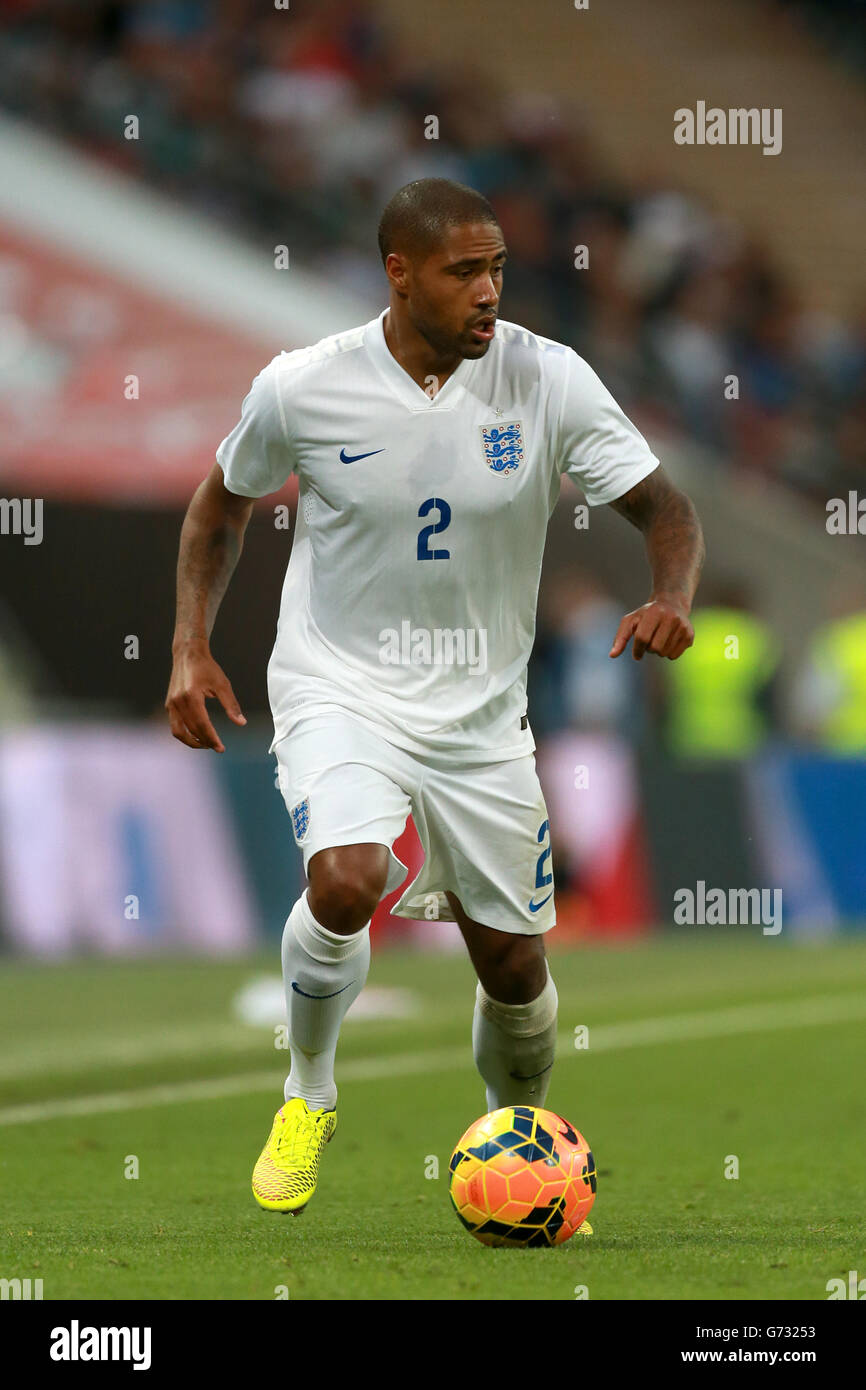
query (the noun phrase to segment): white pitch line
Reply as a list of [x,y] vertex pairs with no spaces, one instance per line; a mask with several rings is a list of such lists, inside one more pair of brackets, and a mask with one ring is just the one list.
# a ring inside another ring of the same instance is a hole
[[204,1043],[210,1055],[229,1054],[258,1047],[267,1036],[266,1030],[248,1028],[233,1022],[214,1024],[204,1020],[192,1024],[152,1026],[133,1036],[105,1033],[67,1042],[55,1036],[0,1058],[0,1081],[17,1080],[47,1072],[58,1075],[80,1071],[90,1066],[98,1068],[128,1064],[132,1065],[201,1054]]
[[[574,1049],[572,1034],[560,1034],[557,1040],[558,1057],[583,1056],[597,1052],[778,1030],[790,1027],[818,1026],[866,1018],[866,995],[831,995],[767,1004],[750,1004],[699,1014],[677,1015],[605,1025],[589,1025],[587,1049]],[[215,1099],[270,1090],[279,1092],[283,1073],[266,1070],[232,1076],[150,1086],[124,1091],[24,1104],[0,1109],[0,1126],[13,1126],[60,1118],[97,1115],[171,1104]],[[349,1060],[337,1065],[339,1083],[377,1081],[471,1067],[471,1045],[466,1045],[418,1053]]]
[[[16,1048],[6,1056],[0,1055],[0,1083],[48,1073],[58,1076],[83,1070],[88,1067],[105,1068],[201,1055],[204,1039],[209,1057],[262,1050],[264,1043],[279,1021],[279,1014],[260,1022],[199,1020],[194,1023],[166,1024],[147,1027],[131,1036],[127,1029],[123,1034],[102,1032],[70,1040],[56,1034],[44,1036]],[[420,1005],[411,991],[371,987],[366,989],[347,1013],[344,1023],[352,1032],[357,1027],[367,1029],[396,1018],[411,1018],[419,1013]],[[282,996],[282,982],[278,976],[273,980]],[[358,1007],[361,999],[365,1000],[365,1008]]]
[[642,1045],[727,1036],[744,1033],[856,1020],[866,1017],[866,996],[845,994],[816,996],[770,1004],[745,1004],[724,1009],[685,1015],[674,1015],[589,1028],[589,1051],[610,1050]]

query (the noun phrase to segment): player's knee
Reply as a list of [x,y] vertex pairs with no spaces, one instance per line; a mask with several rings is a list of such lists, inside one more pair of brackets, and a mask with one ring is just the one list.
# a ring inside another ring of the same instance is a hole
[[380,855],[374,855],[364,859],[354,854],[340,854],[338,849],[320,852],[309,862],[309,897],[311,909],[317,920],[328,929],[340,933],[359,931],[370,919],[383,894],[387,877],[387,850],[384,865]]
[[499,950],[482,964],[478,972],[484,989],[490,997],[502,1003],[511,1004],[528,1003],[539,995],[545,986],[547,975],[543,938],[539,936],[526,937],[514,936]]

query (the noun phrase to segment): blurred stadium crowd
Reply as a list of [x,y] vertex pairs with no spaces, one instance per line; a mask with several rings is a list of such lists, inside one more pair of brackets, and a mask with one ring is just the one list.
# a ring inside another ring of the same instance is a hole
[[818,38],[824,47],[836,57],[861,74],[866,72],[866,6],[862,0],[775,0],[776,4],[783,8]]
[[[627,185],[604,163],[588,113],[459,61],[440,67],[399,39],[374,0],[291,0],[291,23],[273,4],[251,0],[0,0],[0,90],[5,110],[202,215],[266,261],[284,244],[297,265],[375,305],[386,298],[375,238],[381,208],[396,188],[418,177],[444,174],[479,188],[494,202],[510,251],[502,316],[576,347],[645,432],[691,458],[694,480],[760,514],[735,553],[719,545],[701,589],[694,650],[680,663],[610,661],[607,652],[634,583],[607,554],[604,528],[579,568],[570,544],[544,567],[528,701],[549,811],[562,933],[618,932],[669,920],[674,891],[686,882],[781,885],[792,929],[823,932],[866,920],[866,872],[860,840],[866,793],[866,589],[852,565],[831,584],[836,541],[802,572],[819,594],[806,623],[780,624],[767,574],[787,592],[805,532],[813,553],[824,539],[826,502],[861,487],[866,440],[866,305],[852,296],[847,319],[814,312],[782,269],[775,250],[693,192],[649,175]],[[300,875],[264,748],[264,683],[246,670],[253,621],[271,628],[255,603],[283,549],[263,543],[239,576],[218,635],[251,699],[244,709],[262,724],[216,759],[187,758],[168,736],[162,707],[178,498],[145,509],[155,456],[139,451],[115,407],[114,364],[85,362],[81,381],[51,397],[68,424],[92,391],[107,459],[126,449],[136,490],[77,507],[55,475],[51,538],[41,570],[46,595],[89,553],[92,585],[75,594],[75,621],[35,595],[23,545],[3,549],[11,578],[0,614],[0,939],[43,954],[77,949],[246,948],[260,928],[279,934]],[[840,5],[766,3],[818,32],[833,52],[856,65],[860,32]],[[182,397],[204,328],[191,318],[146,341]],[[210,453],[211,408],[237,372],[223,334],[224,376],[212,340],[203,383],[193,378]],[[49,261],[18,267],[13,239],[5,272],[14,328],[14,287],[55,273]],[[116,658],[114,633],[141,632],[142,664]],[[57,302],[48,296],[33,338],[53,350]],[[410,823],[396,851],[413,873],[422,853]],[[122,300],[130,328],[122,350],[136,348],[137,300]],[[378,925],[405,936],[384,900]],[[722,384],[738,377],[738,407],[730,410]],[[769,544],[794,516],[789,547]],[[115,584],[103,586],[99,566],[118,566]],[[576,247],[589,247],[588,269],[575,269]],[[139,117],[137,139],[123,138],[129,115]],[[179,856],[192,828],[200,848]],[[131,894],[141,915],[117,913]],[[164,401],[170,424],[183,400]],[[774,486],[736,489],[748,477]],[[162,323],[167,289],[150,322]],[[750,545],[767,563],[750,566]],[[14,396],[14,372],[0,388]]]
[[[396,186],[431,173],[453,177],[481,189],[495,204],[510,250],[504,316],[571,345],[589,360],[637,423],[687,435],[704,446],[710,467],[765,473],[820,503],[860,484],[866,451],[866,303],[852,303],[849,321],[807,311],[768,249],[732,220],[679,187],[623,186],[604,165],[578,108],[566,110],[542,94],[514,95],[463,62],[439,73],[400,44],[371,0],[323,0],[293,9],[292,19],[254,0],[4,0],[0,77],[7,107],[194,206],[258,244],[287,244],[299,261],[374,297],[382,293],[381,271],[373,251],[379,211]],[[835,4],[822,26],[836,48],[856,52],[858,28],[846,24],[844,7]],[[731,372],[739,378],[739,409],[729,410],[719,383]],[[123,118],[131,112],[140,116],[140,138],[123,139]],[[572,255],[579,244],[591,247],[589,268],[576,274]],[[438,139],[425,138],[429,116],[438,117]],[[814,7],[796,7],[804,24],[815,19]]]
[[[444,71],[401,44],[373,0],[324,0],[293,6],[290,25],[272,5],[237,0],[2,0],[0,75],[5,107],[207,215],[257,247],[286,243],[298,261],[376,301],[385,296],[375,245],[379,211],[395,188],[415,177],[445,174],[480,188],[494,201],[510,248],[504,316],[576,346],[642,427],[702,444],[695,457],[720,470],[763,472],[820,504],[860,484],[866,450],[866,305],[853,304],[848,323],[807,312],[766,247],[684,189],[623,185],[605,168],[579,107],[565,109],[544,95],[518,94],[461,62]],[[699,642],[688,662],[658,670],[606,658],[622,605],[601,583],[571,566],[560,580],[544,578],[529,686],[535,726],[541,738],[569,728],[603,729],[639,744],[648,730],[664,730],[669,751],[698,756],[749,757],[780,733],[843,753],[866,751],[866,620],[863,593],[845,593],[801,653],[794,697],[779,701],[779,643],[760,613],[760,597],[730,583],[702,588],[699,626],[740,633],[744,648],[732,663],[720,642]],[[784,5],[849,60],[856,60],[860,31],[849,6]],[[720,384],[731,371],[739,378],[739,408],[728,409]],[[576,273],[572,253],[578,244],[590,247],[589,267]],[[124,117],[140,119],[139,139],[123,139]],[[430,116],[438,117],[438,139],[426,139]]]
[[538,638],[530,665],[529,695],[535,733],[542,737],[570,728],[613,733],[637,748],[660,737],[663,748],[676,758],[722,760],[749,759],[784,736],[790,743],[812,746],[844,758],[866,754],[866,616],[863,591],[841,592],[835,610],[807,641],[793,670],[792,690],[782,690],[782,645],[747,585],[736,579],[705,580],[693,619],[696,640],[687,662],[611,661],[606,653],[621,616],[621,604],[589,573],[577,571],[572,564],[545,586],[540,603]]

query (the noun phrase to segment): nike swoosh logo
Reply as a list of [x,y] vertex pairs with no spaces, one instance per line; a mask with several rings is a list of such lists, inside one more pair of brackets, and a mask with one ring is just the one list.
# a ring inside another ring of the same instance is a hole
[[536,904],[531,901],[527,904],[531,912],[537,912],[553,895],[552,891],[547,897],[540,902]]
[[516,1079],[520,1081],[527,1081],[531,1079],[534,1079],[543,1075],[553,1067],[553,1062],[540,1071],[529,1076],[523,1076],[514,1072],[509,1073],[509,1075],[512,1079]]
[[334,997],[349,987],[348,985],[337,991],[323,996],[318,996],[309,994],[301,989],[295,981],[291,981],[291,986],[293,991],[298,993],[305,997],[313,999],[325,999]]
[[385,451],[384,448],[377,450],[352,456],[346,454],[345,446],[341,451],[340,456],[340,460],[345,464],[349,464]]

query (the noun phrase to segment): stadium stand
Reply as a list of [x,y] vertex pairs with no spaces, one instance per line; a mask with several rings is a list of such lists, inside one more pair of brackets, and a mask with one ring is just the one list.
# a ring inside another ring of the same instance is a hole
[[[849,104],[864,102],[780,6],[711,3],[701,7],[701,44],[681,2],[651,10],[629,2],[602,26],[586,15],[539,16],[508,0],[499,7],[481,59],[455,3],[409,16],[405,6],[325,0],[285,15],[237,0],[214,5],[195,0],[108,0],[84,6],[22,0],[8,7],[0,45],[0,74],[8,108],[187,202],[262,248],[285,242],[300,262],[366,297],[376,292],[381,275],[370,249],[380,206],[396,185],[435,170],[476,185],[494,200],[513,253],[508,282],[508,316],[572,344],[592,362],[637,421],[700,440],[713,467],[768,476],[814,499],[843,492],[861,477],[865,433],[866,324],[855,222],[859,205],[838,195],[857,138]],[[763,155],[754,149],[720,151],[712,168],[669,139],[674,106],[715,90],[720,69],[746,102],[748,92],[793,92],[805,80],[816,92],[806,143],[800,130],[785,199],[762,198]],[[566,20],[585,24],[589,51],[578,101],[549,29]],[[717,382],[731,372],[738,377],[740,409],[729,410]],[[571,263],[578,243],[592,246],[589,269],[578,274]],[[139,115],[138,139],[124,138],[124,118]],[[438,119],[438,139],[427,139],[431,114]],[[810,209],[809,237],[800,214],[804,198]],[[669,40],[687,33],[689,52]]]

